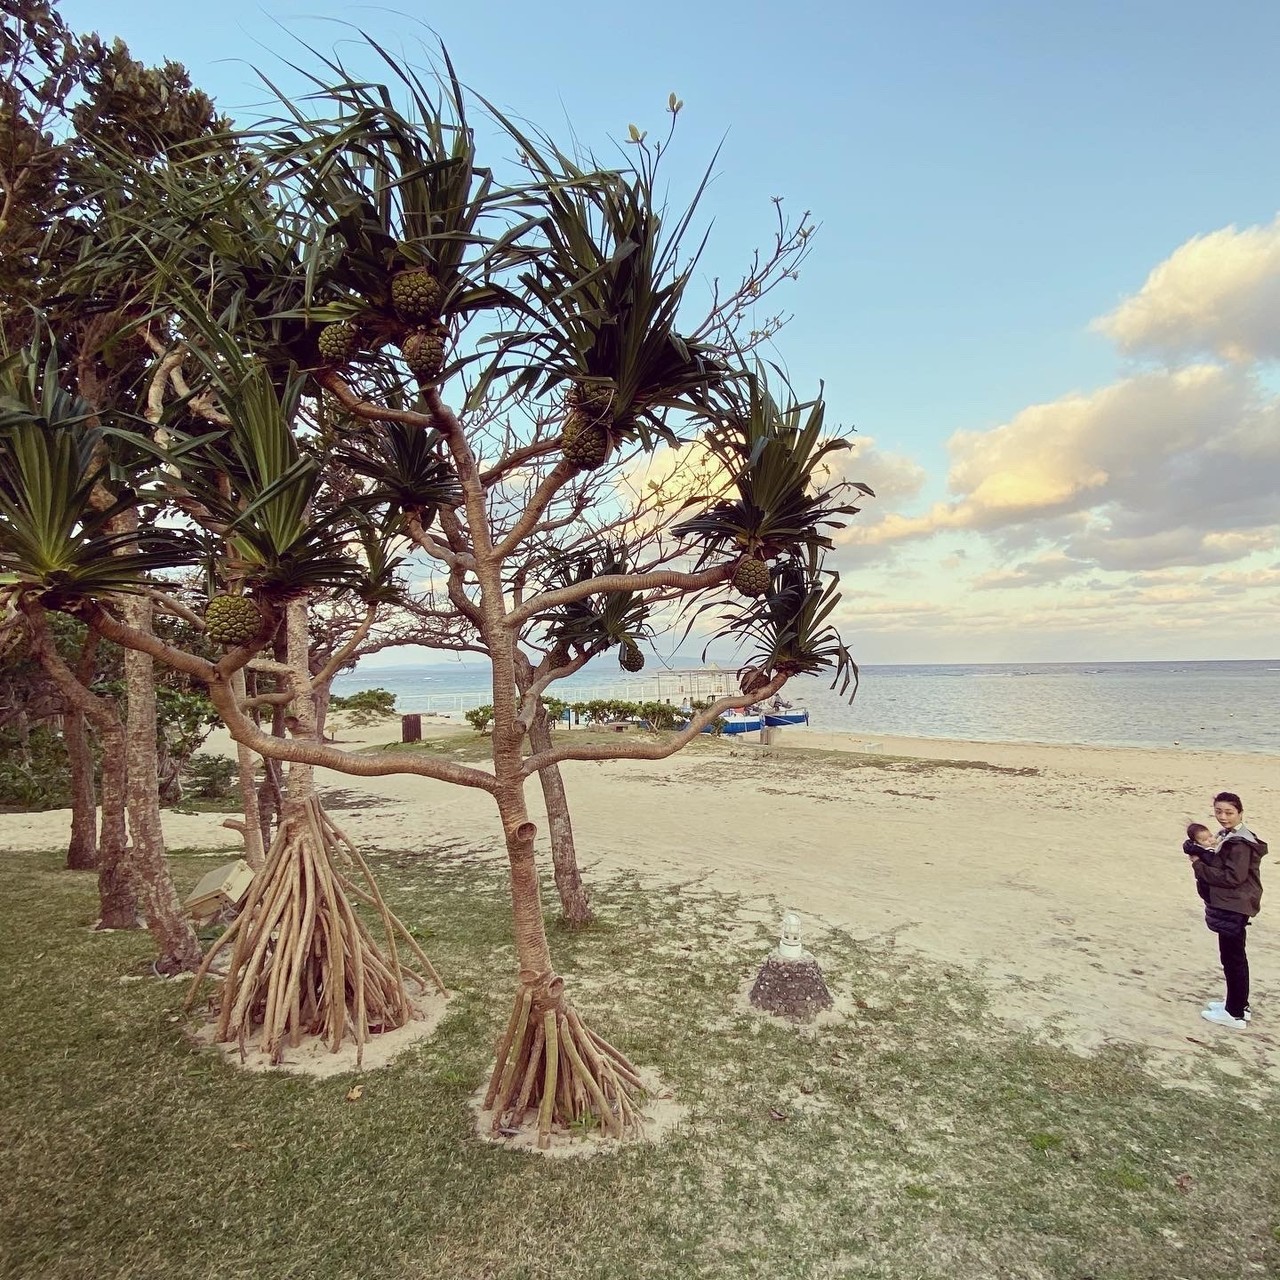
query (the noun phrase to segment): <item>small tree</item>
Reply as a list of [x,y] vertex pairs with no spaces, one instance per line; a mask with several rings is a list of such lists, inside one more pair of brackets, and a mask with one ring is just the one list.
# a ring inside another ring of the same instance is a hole
[[[200,679],[236,740],[301,772],[320,765],[359,775],[407,772],[481,790],[492,796],[508,856],[518,978],[510,1016],[484,1098],[496,1129],[534,1123],[544,1145],[553,1126],[592,1116],[617,1137],[632,1128],[641,1075],[623,1052],[589,1029],[555,970],[545,929],[525,782],[567,760],[666,757],[683,747],[723,711],[773,694],[794,674],[830,669],[846,691],[857,671],[829,620],[838,592],[822,561],[831,528],[852,511],[823,461],[846,441],[822,437],[822,406],[776,399],[732,338],[737,318],[803,255],[808,229],[780,230],[776,251],[692,325],[680,322],[697,255],[681,255],[695,209],[667,221],[656,193],[661,146],[635,133],[636,165],[617,169],[577,162],[508,123],[527,170],[505,187],[477,163],[460,86],[446,78],[443,107],[413,74],[397,69],[411,99],[410,116],[392,107],[389,94],[335,69],[336,84],[319,87],[333,120],[298,112],[259,146],[268,185],[260,226],[229,237],[215,218],[179,217],[162,293],[175,318],[175,363],[154,385],[178,415],[199,402],[216,432],[171,429],[169,463],[181,472],[180,503],[199,506],[223,532],[218,571],[256,610],[215,663],[134,627],[108,599],[75,603],[101,633]],[[407,538],[433,566],[443,592],[492,662],[492,767],[473,768],[420,753],[348,754],[318,741],[306,647],[306,595],[360,587],[359,518],[384,542]],[[287,816],[256,895],[220,946],[236,942],[218,1032],[243,1036],[260,1006],[267,1040],[316,1021],[305,992],[329,992],[326,1031],[335,1047],[352,1018],[351,991],[336,947],[316,948],[307,903],[329,882],[328,927],[343,917],[342,895],[357,888],[334,870],[328,850],[343,838],[310,799]],[[642,666],[641,640],[681,612],[692,625],[716,609],[723,634],[753,642],[738,695],[718,699],[665,739],[598,744],[543,736],[548,690],[614,646],[625,671]],[[655,504],[643,529],[629,500],[592,504],[583,493],[679,436],[692,431],[715,462],[716,485],[679,512]],[[321,528],[309,518],[322,459],[310,446],[324,405],[337,405],[351,426],[350,466],[372,486]],[[246,712],[234,678],[285,627],[292,738],[266,735]],[[243,247],[252,242],[273,248],[249,291]],[[47,577],[18,594],[33,614],[54,597]],[[199,270],[235,296],[212,309]],[[254,299],[295,300],[264,320]],[[354,951],[369,965],[369,941],[355,936]],[[210,233],[193,254],[190,227]],[[372,1027],[357,1006],[357,1038]],[[396,932],[370,880],[369,896]]]
[[[155,169],[200,154],[199,166],[224,171],[235,159],[220,143],[226,124],[177,62],[150,69],[132,58],[125,44],[72,33],[49,0],[7,0],[0,19],[0,346],[8,355],[46,336],[61,380],[91,415],[113,414],[118,432],[140,419],[149,349],[159,342],[146,296],[151,264],[130,233],[142,216],[116,183],[101,183],[101,173]],[[121,759],[124,790],[103,786],[104,840],[109,849],[102,885],[113,885],[111,901],[103,900],[103,918],[131,928],[137,913],[126,899],[136,893],[157,935],[167,938],[160,962],[163,967],[194,968],[200,955],[195,934],[183,917],[167,869],[159,809],[163,770],[157,754],[155,676],[151,656],[133,648],[124,655],[125,710]],[[133,555],[137,507],[117,504],[113,486],[102,476],[87,498],[97,510],[112,509],[117,555]],[[118,602],[133,627],[150,629],[154,604],[147,593],[133,590]],[[72,708],[70,744],[82,772],[84,708]],[[76,827],[83,843],[90,798],[82,778],[76,792]],[[125,827],[116,803],[127,811],[129,844],[116,849]]]

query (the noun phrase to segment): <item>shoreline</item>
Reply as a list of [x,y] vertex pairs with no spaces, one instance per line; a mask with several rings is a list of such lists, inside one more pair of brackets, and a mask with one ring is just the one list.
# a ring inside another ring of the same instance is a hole
[[1151,755],[1172,760],[1183,755],[1239,762],[1242,767],[1255,767],[1262,761],[1280,769],[1280,753],[1248,750],[1228,751],[1177,744],[1165,746],[1071,743],[1039,740],[938,738],[895,734],[828,732],[809,728],[791,736],[784,729],[781,744],[783,748],[794,746],[859,754],[868,753],[940,759],[991,755],[1006,758],[1029,752],[1047,759],[1066,753],[1078,753],[1085,756],[1117,754],[1124,758]]
[[[565,762],[562,768],[584,880],[597,893],[615,875],[640,876],[661,891],[697,881],[737,896],[746,915],[773,921],[787,908],[799,911],[820,962],[825,932],[841,928],[867,949],[904,948],[971,974],[989,990],[995,1011],[1013,1024],[1051,1034],[1083,1052],[1109,1044],[1135,1044],[1176,1077],[1196,1061],[1216,1063],[1222,1071],[1280,1082],[1280,1041],[1267,1028],[1280,1025],[1280,956],[1271,921],[1280,890],[1270,888],[1250,948],[1256,1018],[1247,1034],[1215,1029],[1198,1017],[1204,1000],[1221,996],[1221,970],[1180,845],[1187,820],[1205,820],[1212,794],[1227,788],[1244,796],[1247,820],[1267,839],[1280,830],[1280,757],[1254,753],[985,742],[785,731],[777,747],[720,739],[658,761]],[[502,834],[488,793],[408,775],[362,778],[319,770],[321,790],[342,793],[337,821],[369,852],[460,850],[502,866]],[[239,836],[220,825],[225,815],[164,813],[169,847],[202,848],[213,857],[237,857]],[[48,849],[65,845],[70,823],[65,811],[0,815],[0,849]],[[526,790],[548,910],[555,904],[541,793],[535,780]],[[341,747],[376,744],[398,736],[398,717],[357,730],[335,725]],[[475,731],[434,717],[426,735],[447,738]],[[892,992],[861,992],[876,1005],[892,1001]],[[226,732],[214,736],[204,750],[226,749]],[[431,856],[417,865],[429,877]]]
[[[962,738],[899,734],[893,731],[877,732],[871,730],[847,731],[829,731],[811,728],[798,735],[797,742],[808,736],[835,739],[852,744],[896,743],[914,749],[938,745],[960,748],[971,747],[1054,749],[1090,751],[1150,752],[1171,754],[1188,753],[1249,759],[1262,758],[1280,762],[1280,750],[1242,748],[1232,751],[1180,742],[1158,744],[1063,741],[1048,739],[1014,738]],[[872,745],[848,745],[837,749],[856,751],[877,749]]]
[[[1053,749],[1167,753],[1171,755],[1183,753],[1219,756],[1236,756],[1248,759],[1262,758],[1280,761],[1280,748],[1240,748],[1231,750],[1176,740],[1164,742],[1089,742],[1040,738],[967,738],[900,733],[894,730],[830,730],[811,726],[787,726],[782,739],[786,745],[803,745],[808,738],[828,740],[842,745],[825,746],[820,749],[858,751],[879,749],[875,743],[903,744],[904,751],[928,748],[932,746]],[[400,716],[415,714],[421,716],[424,736],[431,725],[469,729],[462,711],[398,711],[384,722],[387,730],[398,729]],[[751,734],[743,736],[754,741]]]

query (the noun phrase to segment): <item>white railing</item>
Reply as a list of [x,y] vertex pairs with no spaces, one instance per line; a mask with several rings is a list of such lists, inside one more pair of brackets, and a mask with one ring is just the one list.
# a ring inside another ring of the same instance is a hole
[[[648,701],[669,702],[677,706],[686,701],[708,700],[738,691],[737,679],[731,671],[664,671],[653,675],[589,685],[570,682],[551,686],[550,695],[569,703],[611,699],[638,702]],[[490,703],[491,695],[486,691],[447,694],[434,694],[412,698],[416,708],[421,702],[423,711],[461,711]]]

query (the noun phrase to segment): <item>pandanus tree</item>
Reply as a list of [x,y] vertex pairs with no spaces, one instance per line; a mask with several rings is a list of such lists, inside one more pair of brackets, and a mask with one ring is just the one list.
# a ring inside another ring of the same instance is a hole
[[[667,219],[655,178],[663,148],[637,139],[637,163],[609,168],[571,161],[548,143],[502,121],[523,154],[525,170],[505,186],[478,165],[461,89],[450,73],[438,101],[418,77],[396,67],[410,106],[402,113],[386,89],[343,75],[311,97],[333,105],[333,118],[300,110],[255,143],[270,221],[260,234],[290,239],[290,252],[269,255],[251,298],[241,253],[220,249],[218,219],[180,218],[167,282],[156,293],[173,319],[172,365],[152,386],[167,403],[167,457],[179,503],[212,517],[223,589],[248,604],[222,632],[228,652],[213,663],[130,626],[108,599],[82,608],[101,633],[200,678],[236,740],[273,759],[367,776],[403,772],[481,790],[491,797],[507,854],[517,971],[511,1009],[484,1097],[495,1130],[534,1125],[544,1145],[555,1127],[591,1116],[617,1137],[635,1126],[642,1075],[575,1007],[550,955],[526,783],[569,760],[666,757],[687,745],[722,712],[772,694],[795,672],[829,670],[846,690],[857,671],[829,620],[835,587],[821,565],[827,529],[852,510],[818,464],[840,442],[807,434],[792,429],[797,405],[776,406],[731,339],[732,297],[685,324],[696,252],[681,248],[695,211]],[[346,421],[342,463],[362,478],[356,508],[385,544],[407,539],[492,664],[492,757],[485,769],[405,751],[356,756],[317,740],[300,664],[288,662],[294,731],[288,740],[263,733],[246,712],[233,681],[281,628],[294,635],[307,594],[353,587],[360,540],[332,514],[318,530],[305,487],[325,459],[298,446],[331,409]],[[341,897],[356,890],[324,855],[341,838],[310,803],[296,825],[287,822],[234,936],[233,982],[222,992],[221,1032],[262,1021],[276,1049],[326,1010],[330,1040],[378,1029],[353,1001],[352,970],[395,978],[395,958],[355,945]],[[769,587],[722,619],[727,635],[757,639],[741,694],[719,698],[681,729],[655,741],[596,744],[538,735],[548,691],[610,647],[634,670],[647,629],[679,612],[724,604],[744,553],[775,558]],[[702,436],[722,465],[723,484],[754,495],[770,534],[742,545],[725,522],[674,529],[670,509],[654,502],[642,522],[606,480],[687,435]],[[741,284],[741,299],[763,294],[808,245],[797,233]],[[196,257],[234,296],[210,309],[209,291],[181,278]],[[370,882],[365,891],[393,939],[408,940]],[[253,298],[297,298],[263,326]],[[791,500],[798,487],[814,499],[768,524],[772,504]],[[214,431],[180,426],[194,404]],[[329,946],[307,943],[322,913]],[[219,493],[198,487],[212,469]]]
[[[30,350],[8,361],[0,396],[0,596],[9,615],[24,618],[33,652],[71,706],[86,718],[103,744],[103,829],[99,873],[102,922],[105,927],[133,927],[135,891],[159,948],[158,969],[168,972],[193,967],[199,953],[195,938],[179,907],[162,849],[137,837],[138,814],[126,801],[129,754],[124,725],[111,701],[91,691],[59,654],[46,616],[51,609],[81,616],[91,602],[108,599],[118,602],[146,593],[149,575],[182,563],[192,550],[180,531],[156,528],[153,517],[163,500],[140,471],[131,431],[103,427],[100,412],[60,387],[58,364],[52,353],[41,363],[39,336]],[[125,808],[135,825],[133,852],[126,866]],[[121,469],[133,472],[135,484],[119,483]],[[155,760],[154,716],[148,746]]]
[[[193,87],[184,68],[173,62],[150,68],[133,59],[123,43],[74,34],[48,0],[7,0],[0,10],[0,348],[14,353],[42,329],[50,332],[63,384],[94,412],[112,416],[118,430],[140,424],[150,342],[160,341],[145,295],[152,266],[129,232],[143,216],[119,183],[98,181],[103,170],[155,172],[182,158],[208,172],[226,173],[235,162],[234,150],[209,97]],[[130,876],[115,851],[125,826],[116,805],[127,806],[129,848],[152,867],[163,864],[164,849],[159,812],[155,674],[150,656],[130,649],[124,659],[124,788],[103,788],[103,859],[121,868],[102,907],[103,919],[115,927],[133,927],[138,913],[130,900]],[[73,840],[68,859],[91,864],[96,856],[92,790],[77,787],[74,799]],[[121,601],[134,627],[151,627],[153,605],[148,593],[134,592]],[[74,710],[66,722],[72,756],[83,755],[82,714]],[[126,505],[112,517],[126,531],[138,515]],[[190,930],[183,950],[189,963],[199,955]],[[93,500],[107,506],[113,499],[100,485]]]
[[[395,561],[357,503],[330,500],[321,514],[322,464],[300,419],[304,378],[294,370],[282,376],[266,363],[243,354],[222,329],[194,315],[196,363],[216,419],[225,415],[226,429],[170,439],[168,456],[180,473],[172,486],[177,503],[192,504],[215,537],[210,561],[219,586],[204,615],[211,638],[248,655],[282,631],[284,661],[254,664],[281,677],[289,734],[306,745],[319,739],[316,698],[368,627],[379,604],[393,598]],[[241,1042],[260,1029],[262,1051],[277,1061],[307,1033],[320,1033],[336,1050],[349,1032],[361,1057],[368,1034],[404,1025],[414,1011],[406,980],[443,989],[435,969],[410,932],[387,908],[364,858],[325,812],[314,790],[311,761],[293,758],[272,848],[238,918],[207,954],[196,984],[223,948],[232,948],[219,1006],[217,1036]],[[366,604],[365,621],[318,671],[313,671],[306,599],[317,591],[356,593]],[[440,466],[422,476],[418,496],[424,502],[444,502],[453,492]],[[220,690],[239,717],[246,717],[234,661]],[[374,907],[383,932],[379,940],[351,905],[355,899]],[[207,680],[209,666],[193,670]],[[350,860],[354,876],[340,869]]]

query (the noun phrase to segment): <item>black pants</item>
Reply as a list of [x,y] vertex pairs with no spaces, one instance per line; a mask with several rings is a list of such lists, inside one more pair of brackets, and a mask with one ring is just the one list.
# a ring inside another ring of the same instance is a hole
[[1242,928],[1237,934],[1218,933],[1219,950],[1226,986],[1225,1008],[1227,1013],[1236,1018],[1242,1018],[1249,1001],[1249,968],[1246,950],[1246,930]]

